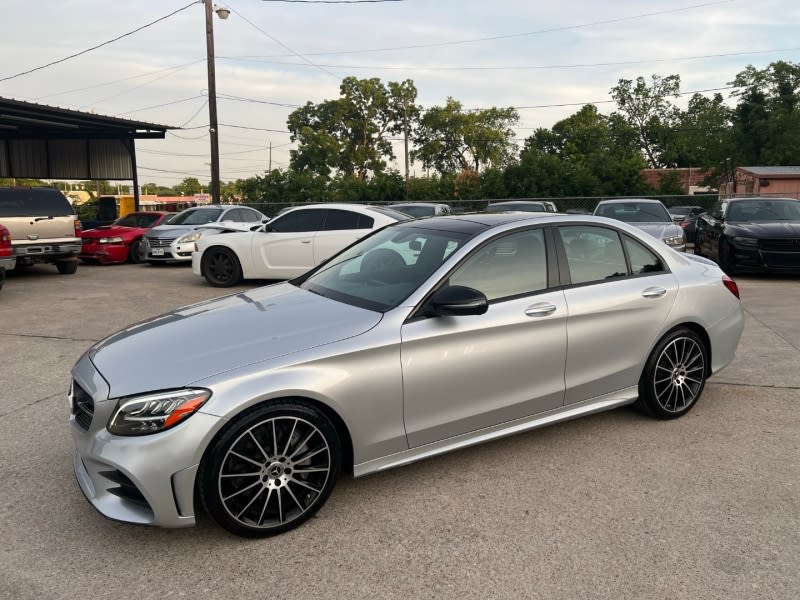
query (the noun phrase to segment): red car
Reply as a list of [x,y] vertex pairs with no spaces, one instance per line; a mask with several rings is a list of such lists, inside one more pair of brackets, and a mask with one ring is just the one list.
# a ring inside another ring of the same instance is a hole
[[165,223],[174,213],[153,211],[155,212],[135,212],[127,214],[110,225],[102,226],[82,232],[82,248],[79,256],[84,262],[105,264],[126,262],[139,263],[139,248],[140,240],[148,229]]

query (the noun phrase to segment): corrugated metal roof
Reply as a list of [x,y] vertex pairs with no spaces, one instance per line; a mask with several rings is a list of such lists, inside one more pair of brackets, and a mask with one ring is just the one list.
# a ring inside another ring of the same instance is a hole
[[758,176],[770,176],[774,177],[779,176],[795,176],[800,177],[800,166],[758,166],[752,167],[746,166],[744,167],[739,167],[739,169],[746,171]]
[[73,110],[0,97],[0,139],[12,136],[13,132],[28,132],[41,133],[47,131],[58,133],[74,132],[83,130],[92,131],[103,130],[121,132],[138,132],[163,132],[174,127]]

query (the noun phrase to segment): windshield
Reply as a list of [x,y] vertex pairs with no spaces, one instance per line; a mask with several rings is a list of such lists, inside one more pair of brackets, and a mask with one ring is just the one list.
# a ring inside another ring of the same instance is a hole
[[659,202],[625,202],[623,203],[613,203],[598,206],[594,215],[615,219],[628,223],[650,223],[671,222],[672,220],[670,215],[666,208]]
[[800,202],[792,200],[752,200],[731,202],[728,211],[727,220],[739,222],[800,221]]
[[224,209],[205,209],[189,209],[182,212],[177,215],[170,220],[169,225],[199,225],[216,222]]
[[414,217],[418,217],[433,216],[435,213],[435,207],[432,205],[418,205],[410,204],[408,205],[393,205],[388,208],[392,209]]
[[383,312],[399,305],[439,268],[448,258],[470,238],[470,234],[436,230],[407,226],[390,226],[365,239],[335,257],[305,279],[299,279],[295,285],[329,298],[371,310]]
[[159,213],[132,213],[120,218],[113,225],[136,228],[148,228],[152,227],[162,214]]
[[537,203],[497,203],[493,204],[489,204],[485,212],[500,212],[511,211],[534,212],[547,212],[543,204]]

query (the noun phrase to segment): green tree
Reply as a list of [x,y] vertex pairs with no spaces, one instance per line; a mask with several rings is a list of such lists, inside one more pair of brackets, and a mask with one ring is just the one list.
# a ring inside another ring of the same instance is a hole
[[516,152],[513,126],[519,122],[519,116],[515,108],[494,108],[477,111],[466,111],[458,100],[448,97],[445,106],[435,106],[425,111],[420,118],[414,141],[417,147],[413,153],[414,160],[419,160],[426,169],[434,169],[441,174],[473,170],[478,172],[489,166],[502,167],[509,163]]
[[179,193],[185,196],[190,196],[201,192],[203,188],[198,179],[193,177],[187,177],[180,183],[175,186],[175,190]]
[[732,151],[734,164],[769,165],[779,165],[800,164],[800,64],[782,61],[775,61],[762,70],[749,66],[735,77],[731,84],[737,87],[731,95],[738,99],[733,116],[733,136]]
[[365,180],[372,174],[381,173],[386,169],[387,160],[395,160],[395,156],[390,137],[403,131],[409,120],[415,119],[419,110],[416,104],[416,89],[412,81],[408,80],[401,83],[391,82],[386,87],[379,78],[365,79],[347,77],[341,82],[339,99],[326,101],[316,104],[310,102],[290,113],[287,122],[292,141],[298,142],[298,148],[291,151],[291,166],[293,170],[307,171],[326,177],[336,173]]
[[616,102],[619,113],[636,133],[638,144],[651,168],[660,168],[674,166],[674,128],[679,116],[679,109],[668,99],[680,97],[680,75],[672,75],[663,77],[653,74],[649,82],[641,76],[634,80],[620,79],[610,92],[612,99]]

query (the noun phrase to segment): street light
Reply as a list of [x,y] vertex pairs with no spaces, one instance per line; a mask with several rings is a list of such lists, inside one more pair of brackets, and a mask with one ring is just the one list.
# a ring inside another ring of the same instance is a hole
[[212,12],[216,12],[219,18],[223,20],[227,19],[231,11],[224,6],[212,4],[211,0],[202,0],[205,8],[206,36],[207,52],[209,124],[211,159],[211,204],[218,204],[220,200],[220,183],[218,128],[216,95],[214,45]]

